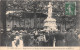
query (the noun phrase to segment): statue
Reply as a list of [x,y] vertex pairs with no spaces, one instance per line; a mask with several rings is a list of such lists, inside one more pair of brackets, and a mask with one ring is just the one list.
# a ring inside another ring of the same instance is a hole
[[56,19],[52,18],[52,3],[50,1],[48,7],[47,5],[48,9],[48,16],[44,21],[44,30],[49,31],[58,31],[56,23]]
[[[56,23],[56,19],[52,18],[52,4],[53,3],[49,2],[48,9],[48,16],[44,21],[44,29],[45,31],[50,33],[51,31],[53,34],[54,31],[58,31]],[[54,36],[53,45],[55,47],[56,40]]]

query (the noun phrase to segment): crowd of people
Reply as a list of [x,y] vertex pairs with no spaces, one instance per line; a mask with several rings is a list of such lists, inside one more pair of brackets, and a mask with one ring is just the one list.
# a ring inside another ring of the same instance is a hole
[[[35,30],[31,31],[25,30],[13,30],[11,31],[7,31],[7,39],[6,37],[7,40],[6,45],[9,46],[16,46],[16,47],[20,45],[21,47],[21,45],[24,46],[53,46],[55,41],[56,41],[55,45],[58,46],[69,46],[72,45],[70,46],[76,45],[76,46],[80,44],[78,44],[79,42],[79,36],[78,38],[79,33],[76,31],[72,30],[61,32],[62,31],[53,32],[55,31],[51,32],[46,32],[42,30]],[[55,39],[54,40],[54,38],[55,38]],[[13,41],[14,41],[14,42],[13,43]],[[20,42],[21,42],[21,43],[20,44]],[[76,44],[76,42],[77,42],[77,43]]]

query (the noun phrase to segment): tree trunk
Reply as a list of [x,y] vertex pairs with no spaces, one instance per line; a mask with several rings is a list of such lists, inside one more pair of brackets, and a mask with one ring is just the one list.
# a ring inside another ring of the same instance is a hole
[[3,30],[2,33],[0,32],[0,39],[1,37],[0,41],[1,45],[0,43],[1,46],[5,46],[6,44],[5,45],[6,40],[5,42],[6,38],[6,1],[2,1],[2,0],[0,2],[0,30],[2,29]]

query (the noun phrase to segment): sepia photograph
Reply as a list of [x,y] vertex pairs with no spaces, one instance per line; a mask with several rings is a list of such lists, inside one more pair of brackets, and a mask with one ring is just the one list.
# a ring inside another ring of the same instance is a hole
[[0,3],[0,46],[3,47],[3,46],[6,47],[65,47],[63,46],[67,47],[80,46],[80,1],[63,1],[65,0],[61,1],[47,0],[40,0],[42,1],[38,0],[4,0],[6,1],[1,0]]

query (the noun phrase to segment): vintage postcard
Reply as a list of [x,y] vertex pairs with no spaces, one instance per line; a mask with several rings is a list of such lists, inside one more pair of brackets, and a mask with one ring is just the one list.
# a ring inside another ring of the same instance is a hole
[[78,0],[72,0],[74,1],[70,0],[1,0],[0,3],[0,49],[3,50],[1,49],[8,50],[28,50],[26,49],[31,50],[80,50],[80,1]]

